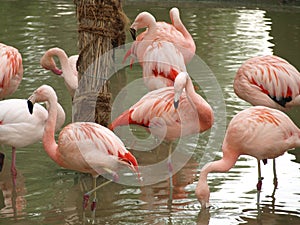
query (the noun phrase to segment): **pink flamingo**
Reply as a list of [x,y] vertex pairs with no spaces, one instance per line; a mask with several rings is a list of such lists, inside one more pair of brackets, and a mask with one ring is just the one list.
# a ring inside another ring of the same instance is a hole
[[[41,58],[40,61],[41,66],[45,69],[50,70],[55,74],[63,77],[66,87],[72,98],[74,97],[75,91],[77,89],[78,85],[78,73],[76,65],[78,59],[78,55],[75,55],[68,57],[64,50],[56,47],[48,50],[45,53]],[[54,56],[58,57],[59,61],[61,65],[61,69],[58,68],[53,58]]]
[[[0,143],[6,145],[12,146],[12,157],[11,170],[14,180],[17,174],[16,167],[16,148],[20,148],[28,146],[37,142],[41,140],[44,132],[45,123],[48,117],[48,112],[44,107],[39,104],[35,105],[33,114],[30,114],[27,109],[27,99],[9,99],[0,101]],[[65,121],[65,113],[61,105],[57,104],[58,111],[57,112],[57,116],[58,118],[56,123],[55,130],[59,130]],[[2,166],[0,164],[0,169]]]
[[297,69],[285,60],[277,56],[271,55],[264,56],[259,56],[251,58],[244,62],[237,72],[234,82],[234,90],[237,96],[253,105],[262,105],[277,109],[282,111],[286,111],[292,107],[300,105],[300,74]]
[[2,99],[14,93],[17,89],[23,77],[23,70],[22,57],[18,50],[16,48],[0,43],[0,99]]
[[[282,111],[286,111],[295,106],[300,106],[300,74],[297,69],[285,60],[277,56],[271,55],[267,55],[265,56],[258,56],[251,58],[244,62],[238,70],[234,82],[234,90],[237,96],[255,106],[260,105],[277,109]],[[274,184],[277,186],[275,159],[273,159],[274,175]],[[267,164],[267,159],[263,159],[264,164]],[[257,189],[260,190],[261,186],[260,184]]]
[[149,92],[136,103],[118,117],[110,124],[109,128],[113,130],[117,127],[124,125],[135,124],[150,128],[153,135],[170,142],[169,149],[168,167],[170,178],[170,184],[172,189],[172,178],[171,153],[172,141],[180,137],[205,131],[211,128],[214,118],[212,108],[200,95],[195,92],[193,84],[187,72],[180,72],[175,79],[174,87],[168,87],[162,88]]
[[[136,40],[125,56],[125,60],[130,54],[137,57],[143,69],[143,76],[149,79],[154,78],[154,79],[160,76],[165,79],[169,79],[169,82],[164,81],[163,84],[167,84],[168,87],[172,85],[177,74],[182,71],[186,71],[185,64],[191,60],[195,53],[196,48],[195,43],[192,37],[181,21],[178,8],[172,8],[170,11],[171,24],[164,22],[157,22],[153,15],[147,12],[140,13],[132,24],[130,28],[133,38]],[[160,81],[157,85],[153,85],[147,86],[150,91],[161,87]],[[136,37],[136,31],[145,27],[148,29]]]
[[[209,172],[225,172],[229,170],[234,166],[240,155],[247,155],[255,157],[258,161],[266,158],[273,159],[283,154],[288,150],[296,147],[300,147],[300,130],[286,114],[278,110],[262,106],[254,106],[240,112],[234,116],[228,126],[222,146],[223,156],[220,160],[208,163],[202,168],[197,186],[195,192],[197,197],[203,208],[205,208],[209,206],[210,191],[207,182],[207,176]],[[261,180],[261,173],[260,166],[258,166],[258,175],[259,173],[258,184]]]
[[[109,127],[112,130],[119,126],[133,124],[140,125],[149,128],[151,127],[153,134],[160,138],[170,141],[174,140],[180,137],[205,131],[211,128],[213,121],[213,112],[211,107],[200,95],[195,92],[193,84],[187,72],[180,72],[175,79],[174,87],[167,87],[158,89],[150,92],[143,96],[139,101],[124,112],[111,123]],[[161,126],[164,120],[167,133],[163,133]]]
[[98,124],[90,122],[77,122],[69,124],[63,128],[59,134],[58,141],[57,144],[54,137],[55,125],[57,118],[57,97],[53,88],[47,85],[41,85],[28,99],[28,107],[30,112],[32,112],[32,107],[35,102],[42,102],[46,101],[49,105],[48,110],[48,118],[45,126],[43,138],[43,146],[50,158],[60,166],[69,169],[91,174],[93,177],[93,190],[92,190],[84,195],[84,206],[85,208],[89,195],[94,191],[94,200],[92,206],[93,215],[94,215],[96,204],[96,179],[101,173],[108,172],[116,176],[116,171],[120,165],[125,165],[127,166],[139,175],[138,170],[138,166],[136,158],[127,150],[121,140],[110,130]]

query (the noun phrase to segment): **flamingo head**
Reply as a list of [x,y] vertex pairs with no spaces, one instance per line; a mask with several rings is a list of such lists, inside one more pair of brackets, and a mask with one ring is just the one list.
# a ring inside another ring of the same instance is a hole
[[119,155],[118,156],[121,163],[124,164],[129,167],[132,171],[136,173],[140,181],[141,179],[141,178],[138,168],[138,163],[135,157],[128,151],[124,154],[119,153]]
[[29,97],[27,102],[29,111],[32,115],[33,109],[33,105],[38,102],[49,102],[52,100],[53,102],[53,100],[57,102],[57,98],[56,94],[54,90],[51,86],[47,85],[42,85],[34,91],[32,95]]
[[174,83],[174,105],[175,109],[177,109],[179,105],[180,96],[182,95],[183,90],[186,86],[187,82],[187,80],[189,76],[187,72],[180,72],[176,77]]
[[140,13],[139,13],[130,27],[130,32],[132,36],[133,40],[136,40],[136,34],[137,30],[144,28],[150,28],[156,25],[156,21],[155,17],[151,14],[147,12],[142,12]]
[[172,24],[176,23],[179,18],[180,20],[180,16],[179,9],[175,7],[173,7],[169,12],[170,18],[172,22]]
[[47,54],[46,54],[41,58],[40,63],[40,64],[44,69],[52,71],[53,73],[57,75],[61,75],[62,74],[62,70],[59,69],[56,65],[55,61],[52,56],[51,56]]
[[197,198],[201,205],[201,207],[202,209],[209,208],[209,204],[210,192],[207,182],[203,181],[204,182],[200,181],[202,182],[199,181],[196,188],[195,193]]

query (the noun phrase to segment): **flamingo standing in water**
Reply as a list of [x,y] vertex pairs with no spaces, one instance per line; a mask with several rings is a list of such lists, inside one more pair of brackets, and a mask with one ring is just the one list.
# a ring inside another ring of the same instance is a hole
[[[136,103],[118,117],[110,124],[109,128],[113,130],[119,126],[133,124],[140,125],[151,129],[152,134],[163,140],[172,141],[180,137],[205,131],[211,128],[214,118],[212,108],[200,95],[195,92],[193,84],[187,72],[180,72],[175,79],[174,87],[168,87],[162,88],[149,92]],[[172,146],[170,143],[168,165],[170,179],[170,183],[172,186],[171,148]]]
[[94,215],[96,204],[96,179],[101,173],[108,172],[116,176],[117,167],[123,164],[127,166],[139,175],[138,170],[138,164],[136,159],[125,147],[121,140],[110,130],[98,124],[90,122],[80,122],[70,123],[59,132],[58,142],[57,144],[54,137],[55,125],[57,118],[57,96],[53,88],[47,85],[41,85],[28,99],[28,107],[30,112],[32,112],[32,107],[34,103],[47,101],[49,105],[48,110],[48,116],[44,130],[43,141],[43,145],[45,150],[52,160],[56,162],[60,166],[69,169],[79,171],[85,173],[90,173],[93,177],[93,190],[84,195],[84,205],[86,208],[86,201],[91,192],[94,192],[94,200],[92,206],[93,215]]
[[[46,109],[42,106],[40,104],[36,104],[34,108],[34,113],[30,114],[27,109],[27,99],[9,99],[0,101],[0,143],[6,145],[12,146],[12,156],[11,171],[13,176],[14,182],[17,174],[16,167],[16,148],[21,148],[35,143],[41,140],[43,136],[45,124],[48,117],[48,113]],[[65,113],[61,105],[57,104],[58,111],[57,112],[57,118],[55,130],[59,130],[65,121]],[[0,168],[2,168],[1,164]]]
[[[78,59],[78,55],[75,55],[68,57],[64,50],[56,47],[50,49],[46,51],[44,55],[41,57],[40,62],[41,65],[44,69],[51,70],[54,74],[62,76],[64,79],[65,84],[72,98],[73,98],[76,90],[78,86],[78,73],[76,65]],[[53,58],[53,57],[57,56],[61,65],[61,69],[58,68]]]
[[[295,67],[285,60],[277,56],[271,55],[267,55],[265,56],[258,56],[251,58],[244,62],[238,70],[234,82],[234,90],[237,96],[255,106],[259,105],[274,108],[282,111],[286,111],[295,106],[300,106],[300,74]],[[275,188],[277,185],[275,159],[273,160],[274,180]],[[264,164],[266,164],[268,160],[263,159]],[[257,190],[261,190],[261,185],[259,185]]]
[[[254,106],[240,112],[234,116],[228,126],[222,146],[223,156],[220,160],[208,163],[202,168],[197,186],[195,192],[198,199],[203,209],[209,206],[210,191],[207,182],[207,176],[209,172],[225,172],[229,170],[234,166],[240,155],[247,155],[255,157],[258,161],[264,159],[273,159],[283,154],[288,150],[296,147],[300,147],[300,130],[285,113],[278,110],[263,106]],[[260,167],[258,165],[258,173],[261,174]],[[259,182],[261,181],[259,176]]]
[[22,57],[18,50],[16,48],[0,43],[0,99],[2,99],[14,93],[17,89],[23,77],[23,70]]
[[295,67],[280,57],[272,55],[268,55],[264,56],[259,56],[251,58],[244,62],[238,70],[234,82],[234,90],[237,96],[255,106],[258,105],[266,106],[277,109],[282,111],[286,111],[292,107],[300,105],[300,74]]
[[[196,48],[195,43],[192,37],[181,21],[178,9],[174,7],[170,11],[171,24],[164,22],[157,22],[153,15],[147,12],[140,13],[130,27],[132,35],[135,41],[130,49],[125,56],[125,60],[130,55],[136,56],[143,69],[143,75],[145,79],[145,83],[149,90],[154,90],[166,86],[172,86],[177,73],[186,71],[185,64],[191,60],[195,53]],[[148,29],[136,37],[136,31],[145,27]],[[155,80],[159,83],[155,85],[155,81],[151,81],[151,79]],[[161,80],[165,80],[162,83]]]

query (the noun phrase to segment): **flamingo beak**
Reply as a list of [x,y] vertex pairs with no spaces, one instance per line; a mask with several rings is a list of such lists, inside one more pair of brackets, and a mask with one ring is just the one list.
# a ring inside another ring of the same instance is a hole
[[134,28],[130,28],[130,32],[133,40],[135,41],[136,39],[136,30]]
[[174,99],[174,107],[177,111],[179,104],[179,100],[175,101]]
[[0,152],[0,172],[1,172],[3,167],[5,155],[4,154]]
[[31,115],[33,112],[33,103],[28,99],[27,101],[28,109]]

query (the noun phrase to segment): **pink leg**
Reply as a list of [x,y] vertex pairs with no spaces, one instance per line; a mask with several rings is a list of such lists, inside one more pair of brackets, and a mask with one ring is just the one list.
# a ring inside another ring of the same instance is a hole
[[16,183],[17,172],[16,167],[16,148],[14,147],[12,147],[12,155],[11,170],[12,175],[14,186]]

